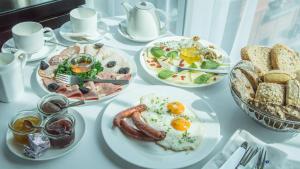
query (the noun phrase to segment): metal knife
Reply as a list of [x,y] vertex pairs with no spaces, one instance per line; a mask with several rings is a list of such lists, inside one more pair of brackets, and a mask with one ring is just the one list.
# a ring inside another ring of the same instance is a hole
[[129,80],[116,80],[102,79],[85,79],[82,81],[92,81],[98,83],[110,83],[120,85],[125,85],[129,83]]
[[220,168],[221,169],[235,169],[235,168],[238,164],[239,162],[242,158],[245,153],[248,146],[248,143],[247,142],[243,142],[240,147],[236,150],[235,151],[227,160]]

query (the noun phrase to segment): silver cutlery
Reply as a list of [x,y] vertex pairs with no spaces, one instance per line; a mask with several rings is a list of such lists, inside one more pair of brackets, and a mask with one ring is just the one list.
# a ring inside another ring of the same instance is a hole
[[265,159],[266,161],[267,150],[266,152],[265,148],[262,148],[259,153],[258,158],[256,165],[256,169],[264,169]]
[[72,75],[61,74],[57,74],[55,77],[56,80],[62,82],[66,84],[72,85],[79,84],[83,81],[84,82],[88,81],[92,81],[98,83],[110,83],[120,85],[125,85],[129,83],[129,80],[121,80],[105,79],[80,79],[79,77]]
[[221,169],[234,169],[237,165],[243,156],[246,152],[248,145],[248,143],[247,142],[243,142],[234,152],[226,161],[220,168]]
[[159,60],[158,59],[159,64],[164,68],[168,69],[174,72],[179,72],[185,70],[191,70],[200,71],[208,73],[226,74],[230,73],[229,72],[229,69],[209,69],[193,68],[181,67],[169,64],[167,64]]
[[46,43],[49,43],[59,45],[65,47],[69,47],[69,45],[66,45],[61,43],[48,40],[45,40]]
[[236,169],[238,169],[240,166],[245,167],[251,159],[255,156],[258,151],[258,148],[249,147],[246,151],[242,158],[241,159],[239,163],[236,167]]

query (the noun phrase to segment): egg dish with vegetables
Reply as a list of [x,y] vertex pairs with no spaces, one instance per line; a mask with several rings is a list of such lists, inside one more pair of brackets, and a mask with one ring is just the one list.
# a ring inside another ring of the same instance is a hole
[[197,86],[201,86],[214,83],[221,79],[225,75],[221,75],[216,73],[206,73],[201,71],[195,70],[186,70],[175,72],[162,65],[170,65],[185,68],[215,69],[222,69],[230,67],[230,62],[225,60],[229,58],[224,55],[228,55],[222,51],[213,45],[203,40],[196,36],[195,36],[191,38],[183,37],[168,37],[153,43],[143,52],[143,57],[146,67],[156,74],[157,78],[164,81],[174,84]]

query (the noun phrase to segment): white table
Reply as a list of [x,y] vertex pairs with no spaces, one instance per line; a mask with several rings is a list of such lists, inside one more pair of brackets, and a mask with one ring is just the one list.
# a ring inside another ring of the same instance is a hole
[[[1,135],[0,144],[1,148],[0,153],[0,169],[13,169],[17,168],[24,169],[61,169],[70,168],[74,169],[95,168],[111,169],[116,168],[126,168],[131,169],[138,168],[120,158],[110,150],[104,141],[99,127],[100,125],[99,120],[105,107],[109,101],[102,103],[95,103],[87,106],[76,108],[84,117],[87,127],[85,135],[80,144],[76,149],[67,155],[61,158],[53,160],[41,162],[33,162],[20,159],[10,152],[6,146],[5,139],[6,132],[8,128],[7,124],[16,113],[21,110],[34,108],[42,95],[35,81],[35,77],[34,70],[39,63],[38,61],[27,65],[24,70],[25,84],[25,93],[22,98],[12,103],[0,103],[0,131]],[[220,142],[214,150],[208,157],[188,168],[199,169],[217,152],[221,149],[231,135],[239,128],[244,129],[248,131],[260,139],[288,153],[289,159],[300,165],[300,135],[294,136],[287,133],[280,133],[264,128],[251,119],[238,108],[231,95],[228,84],[228,79],[225,80],[218,84],[212,86],[199,89],[189,89],[190,92],[193,92],[204,99],[213,107],[217,114],[221,124],[221,133],[223,137]],[[133,89],[137,86],[145,86],[162,83],[152,80],[143,70],[139,64],[138,59],[139,53],[144,44],[131,42],[121,37],[117,31],[117,24],[123,19],[119,17],[115,17],[103,20],[110,26],[111,34],[103,42],[109,45],[114,46],[128,52],[137,64],[138,74],[134,82],[130,87],[129,90]],[[68,44],[59,37],[57,38],[62,42]]]

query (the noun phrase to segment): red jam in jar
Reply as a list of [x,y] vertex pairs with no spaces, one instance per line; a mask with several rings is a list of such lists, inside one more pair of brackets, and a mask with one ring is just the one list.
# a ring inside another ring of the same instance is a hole
[[56,148],[64,148],[70,145],[73,143],[75,136],[75,118],[70,114],[58,114],[60,115],[56,115],[47,120],[47,121],[45,125],[45,133],[49,138],[51,146],[51,147]]

